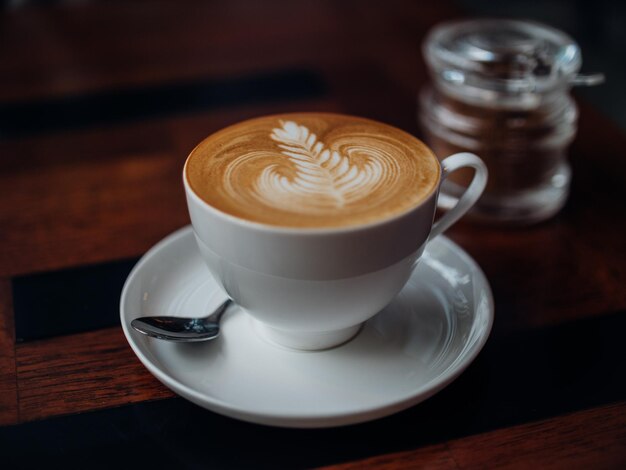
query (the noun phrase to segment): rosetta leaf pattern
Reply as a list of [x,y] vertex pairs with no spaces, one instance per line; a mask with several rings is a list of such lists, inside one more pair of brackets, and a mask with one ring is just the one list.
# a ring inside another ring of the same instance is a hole
[[300,203],[302,209],[331,205],[337,208],[342,208],[349,203],[366,195],[371,187],[375,186],[380,175],[380,165],[372,159],[360,166],[350,161],[349,157],[327,147],[306,127],[291,121],[281,122],[281,127],[273,129],[270,137],[277,142],[282,154],[288,158],[294,170],[295,177],[290,178],[278,171],[278,165],[272,165],[265,168],[257,181],[256,191],[268,204],[282,206]]

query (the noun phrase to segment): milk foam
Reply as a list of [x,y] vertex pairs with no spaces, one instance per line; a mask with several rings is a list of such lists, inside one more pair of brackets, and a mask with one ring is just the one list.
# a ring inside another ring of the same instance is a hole
[[193,151],[187,166],[187,175],[194,191],[208,203],[225,212],[254,221],[284,226],[341,226],[368,222],[406,209],[434,190],[438,180],[439,166],[433,154],[417,139],[396,129],[371,121],[347,116],[303,113],[299,114],[260,118],[235,125],[208,138]]
[[[235,158],[227,165],[223,181],[224,187],[230,198],[242,204],[247,204],[250,198],[256,199],[257,203],[283,210],[322,214],[357,204],[382,185],[393,184],[399,178],[399,168],[397,164],[385,149],[371,145],[347,145],[342,154],[335,150],[330,149],[312,132],[305,126],[292,121],[279,121],[281,127],[273,128],[269,137],[276,142],[277,151],[284,156],[284,162],[268,164],[261,172],[250,188],[243,188],[237,185],[237,171],[252,159],[265,158],[265,153],[252,151]],[[368,157],[360,166],[351,155],[358,153]],[[288,177],[280,171],[282,166],[293,171],[293,177]]]

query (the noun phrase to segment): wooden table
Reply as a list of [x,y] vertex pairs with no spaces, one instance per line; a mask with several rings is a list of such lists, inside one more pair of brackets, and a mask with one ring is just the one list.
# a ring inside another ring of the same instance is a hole
[[206,135],[228,124],[256,115],[297,110],[321,110],[351,113],[384,121],[418,135],[415,98],[426,77],[419,46],[429,26],[459,14],[449,4],[389,0],[382,2],[101,2],[5,9],[0,15],[0,444],[0,467],[9,468],[55,466],[94,468],[142,462],[174,468],[271,467],[398,468],[417,467],[450,468],[514,467],[623,468],[626,464],[626,256],[624,204],[626,197],[626,138],[611,122],[581,102],[580,132],[570,154],[574,172],[572,194],[565,209],[554,219],[536,226],[515,229],[460,223],[448,234],[478,261],[493,286],[497,317],[492,334],[481,355],[460,378],[436,396],[400,414],[365,424],[325,430],[288,430],[248,424],[214,414],[177,397],[149,374],[130,350],[118,322],[119,290],[132,264],[158,240],[189,222],[180,179],[182,165],[190,149]]

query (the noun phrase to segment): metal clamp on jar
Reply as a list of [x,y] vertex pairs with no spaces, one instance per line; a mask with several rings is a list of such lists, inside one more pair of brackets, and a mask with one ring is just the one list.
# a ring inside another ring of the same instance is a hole
[[[597,85],[605,79],[602,74],[578,75],[582,60],[579,47],[570,37],[562,32],[538,23],[510,20],[483,19],[445,23],[434,28],[424,42],[423,51],[433,81],[419,95],[419,119],[427,142],[441,160],[452,153],[468,151],[478,154],[487,164],[490,174],[487,189],[471,213],[475,219],[513,223],[532,223],[551,217],[561,209],[568,197],[571,172],[566,156],[567,148],[575,136],[577,123],[577,108],[569,93],[570,87],[578,85]],[[442,207],[449,206],[471,175],[454,174],[442,188]]]

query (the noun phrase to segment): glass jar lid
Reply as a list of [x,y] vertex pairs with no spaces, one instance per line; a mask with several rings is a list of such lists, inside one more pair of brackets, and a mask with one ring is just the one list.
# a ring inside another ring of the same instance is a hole
[[505,19],[479,19],[449,22],[437,26],[428,34],[423,47],[424,56],[436,82],[449,92],[458,95],[468,101],[494,102],[504,106],[514,104],[531,106],[538,101],[537,95],[556,89],[567,89],[574,84],[594,84],[602,79],[577,76],[582,62],[580,48],[570,36],[554,28],[535,22]]

